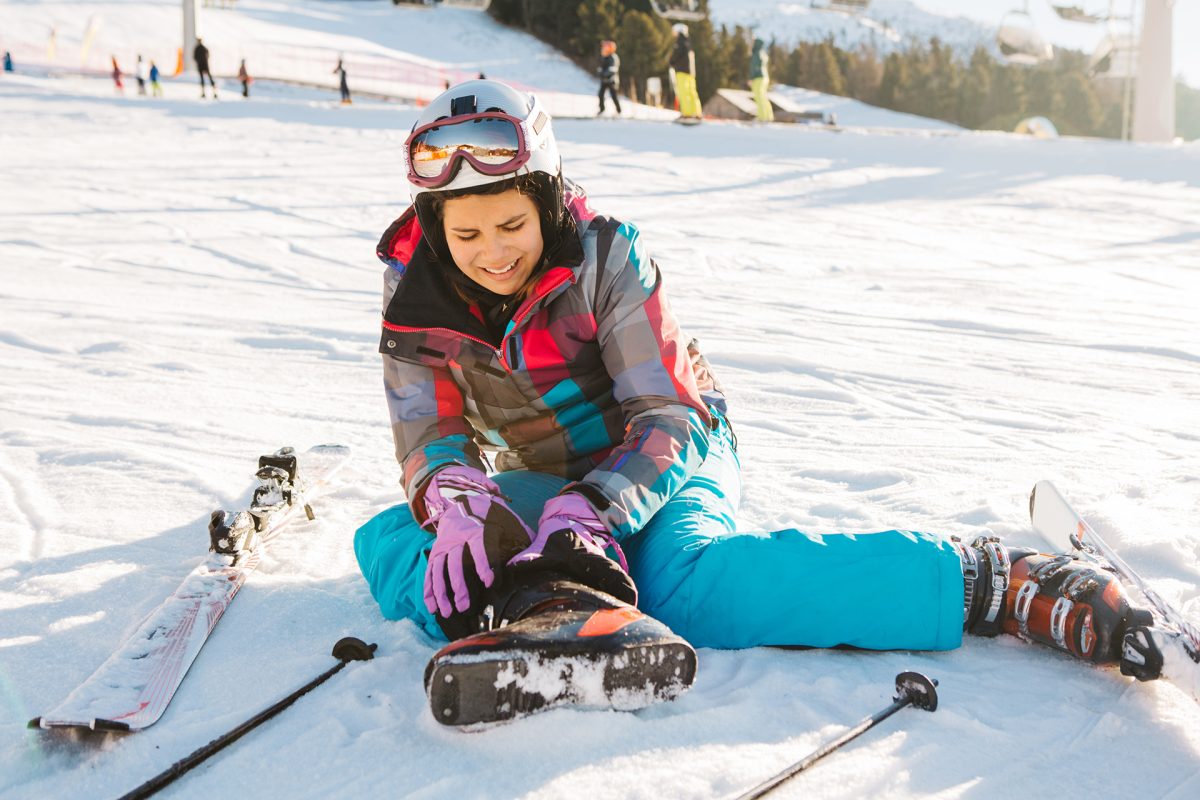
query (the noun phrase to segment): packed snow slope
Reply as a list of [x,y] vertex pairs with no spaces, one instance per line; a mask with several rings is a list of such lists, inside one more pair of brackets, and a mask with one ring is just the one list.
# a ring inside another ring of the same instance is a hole
[[[1196,797],[1200,792],[1200,708],[1172,685],[1142,685],[1011,638],[970,639],[957,652],[701,651],[697,685],[679,701],[630,714],[559,710],[478,735],[445,730],[428,715],[420,676],[437,644],[407,623],[382,620],[357,569],[350,544],[357,525],[401,501],[377,354],[381,275],[374,242],[407,201],[399,149],[416,109],[361,101],[346,109],[297,91],[201,103],[190,84],[170,84],[165,101],[115,96],[109,81],[3,75],[0,217],[0,777],[2,798],[118,796],[331,666],[330,647],[345,634],[380,644],[375,661],[351,665],[330,682],[172,787],[163,797],[706,798],[735,795],[890,702],[895,673],[915,668],[941,680],[938,712],[905,711],[777,792],[780,798],[1091,796]],[[879,133],[711,123],[692,128],[638,121],[556,121],[566,172],[587,187],[600,210],[640,224],[683,325],[700,338],[730,396],[746,481],[741,519],[744,528],[865,532],[901,526],[969,537],[985,531],[1044,547],[1028,525],[1027,493],[1037,479],[1050,478],[1162,593],[1200,620],[1200,431],[1200,336],[1194,318],[1200,287],[1200,148],[946,132]],[[204,649],[160,723],[136,736],[53,734],[23,728],[87,677],[204,556],[208,512],[248,502],[255,457],[277,446],[346,442],[356,455],[312,521],[276,541]]]

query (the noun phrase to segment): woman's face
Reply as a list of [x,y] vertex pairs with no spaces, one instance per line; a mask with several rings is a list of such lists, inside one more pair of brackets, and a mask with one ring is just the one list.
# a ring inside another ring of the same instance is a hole
[[447,244],[457,267],[473,281],[496,294],[511,295],[523,287],[542,258],[543,245],[538,208],[532,199],[513,188],[503,193],[494,195],[467,195],[446,200],[443,210],[443,225]]

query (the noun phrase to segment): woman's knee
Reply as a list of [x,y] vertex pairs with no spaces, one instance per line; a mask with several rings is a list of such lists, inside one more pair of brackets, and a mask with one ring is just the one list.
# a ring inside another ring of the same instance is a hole
[[427,550],[434,538],[416,523],[407,505],[399,505],[380,513],[359,528],[355,533],[354,550],[360,569],[385,617],[396,619],[411,616],[417,611],[412,598],[420,593]]

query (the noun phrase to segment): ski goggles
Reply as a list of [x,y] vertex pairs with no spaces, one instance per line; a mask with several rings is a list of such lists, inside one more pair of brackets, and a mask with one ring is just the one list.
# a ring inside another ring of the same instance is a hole
[[464,162],[484,176],[498,176],[513,173],[528,162],[531,156],[530,141],[536,139],[549,121],[548,116],[539,110],[533,123],[496,111],[477,113],[440,120],[419,127],[410,135],[405,151],[409,182],[428,190],[444,186],[453,180]]

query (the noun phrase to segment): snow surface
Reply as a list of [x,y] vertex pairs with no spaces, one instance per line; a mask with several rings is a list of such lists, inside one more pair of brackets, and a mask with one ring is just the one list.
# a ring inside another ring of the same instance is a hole
[[[357,525],[401,499],[380,382],[377,340],[381,271],[373,245],[406,202],[399,147],[417,109],[367,101],[339,109],[324,90],[274,89],[202,104],[190,81],[168,84],[164,101],[116,96],[104,78],[0,78],[0,176],[0,588],[0,797],[119,796],[332,665],[331,645],[347,634],[380,644],[374,661],[352,664],[313,694],[179,781],[163,797],[706,798],[736,795],[890,702],[895,674],[915,668],[941,680],[938,712],[905,711],[780,789],[774,797],[1195,797],[1200,794],[1200,708],[1172,685],[1140,685],[1009,637],[970,640],[955,652],[701,651],[697,685],[680,700],[634,713],[558,710],[483,734],[443,730],[427,712],[420,676],[436,644],[409,624],[383,621],[358,572],[350,544]],[[712,123],[693,128],[639,121],[558,120],[567,172],[589,189],[599,209],[641,224],[684,326],[699,337],[730,394],[746,479],[743,526],[860,532],[901,526],[969,537],[987,529],[1013,542],[1040,544],[1027,519],[1028,489],[1048,477],[1163,595],[1200,620],[1200,331],[1195,324],[1200,285],[1200,148],[914,130],[902,134]],[[316,520],[273,542],[158,724],[136,736],[52,734],[22,728],[84,680],[203,557],[209,511],[247,505],[258,454],[336,440],[356,453]],[[323,8],[361,39],[380,3],[278,5],[274,23],[301,27]],[[5,20],[35,16],[39,5],[0,3]],[[120,25],[118,4],[107,4],[105,31]],[[401,29],[387,47],[409,51]]]

